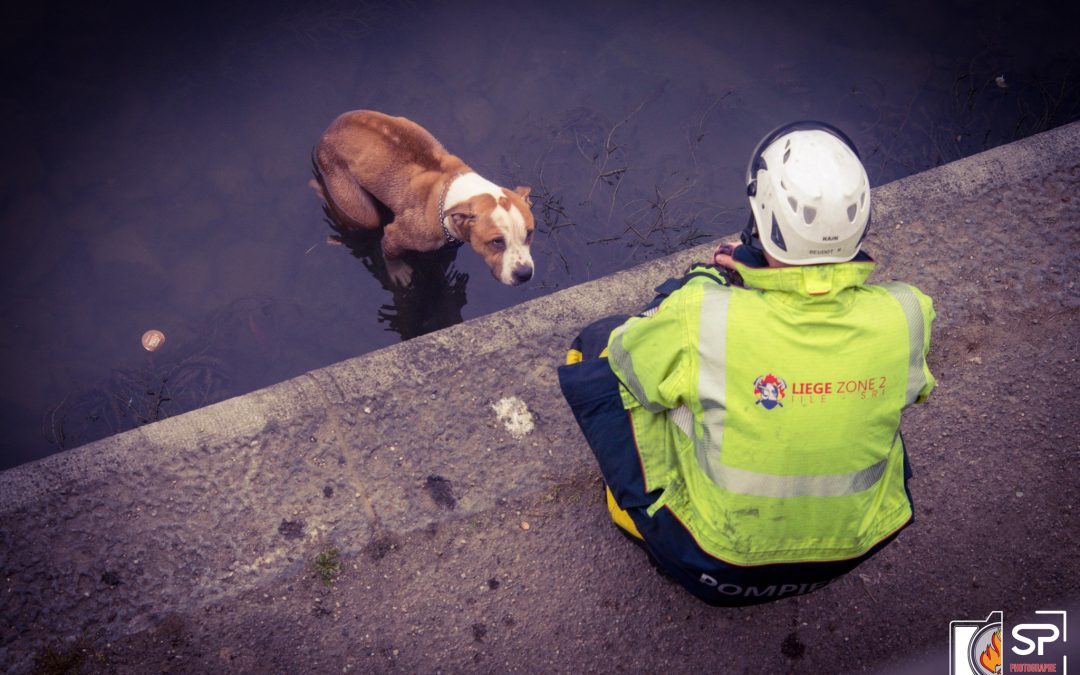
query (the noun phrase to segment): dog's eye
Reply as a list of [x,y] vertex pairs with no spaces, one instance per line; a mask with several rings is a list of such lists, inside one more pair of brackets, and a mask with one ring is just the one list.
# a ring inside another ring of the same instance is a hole
[[499,237],[490,241],[489,245],[498,250],[505,249],[505,238]]

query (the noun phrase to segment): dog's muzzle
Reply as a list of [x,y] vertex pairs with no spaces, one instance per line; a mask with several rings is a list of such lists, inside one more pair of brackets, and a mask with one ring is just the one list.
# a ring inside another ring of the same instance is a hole
[[529,281],[533,275],[533,267],[528,265],[519,265],[514,268],[511,274],[512,280],[512,284],[516,286]]

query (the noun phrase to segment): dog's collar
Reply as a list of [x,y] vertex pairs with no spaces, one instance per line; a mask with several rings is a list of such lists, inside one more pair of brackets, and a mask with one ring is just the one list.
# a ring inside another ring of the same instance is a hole
[[439,202],[438,215],[439,213],[439,221],[445,237],[447,246],[459,247],[466,242],[452,235],[445,222],[445,200],[451,185],[456,179],[464,174],[458,173],[452,176],[445,182]]

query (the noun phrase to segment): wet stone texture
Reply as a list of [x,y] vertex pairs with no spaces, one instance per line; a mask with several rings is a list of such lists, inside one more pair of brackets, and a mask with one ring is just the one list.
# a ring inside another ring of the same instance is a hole
[[[755,672],[832,672],[869,670],[945,652],[948,622],[1000,609],[1017,620],[1039,609],[1077,608],[1080,595],[1076,573],[1079,410],[1068,390],[1077,376],[1080,125],[1073,125],[876,189],[870,250],[880,261],[874,280],[911,280],[935,298],[937,313],[930,364],[940,383],[930,403],[905,416],[904,432],[915,474],[916,523],[873,560],[817,593],[742,610],[709,609],[664,579],[607,522],[593,461],[558,391],[555,369],[576,330],[598,317],[635,310],[650,298],[653,287],[711,250],[699,248],[296,378],[287,382],[0,474],[0,669],[26,671],[44,654],[79,653],[88,672],[313,672],[317,670],[426,672],[699,671]],[[512,398],[521,400],[533,426],[516,437],[492,407]],[[325,582],[315,570],[316,559],[332,550],[341,572]]]

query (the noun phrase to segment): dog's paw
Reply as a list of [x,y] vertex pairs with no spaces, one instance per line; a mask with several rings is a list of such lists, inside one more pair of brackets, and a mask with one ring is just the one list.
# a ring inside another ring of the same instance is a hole
[[399,259],[387,259],[386,263],[388,275],[392,283],[400,287],[407,287],[411,284],[413,272],[412,268],[405,262]]

